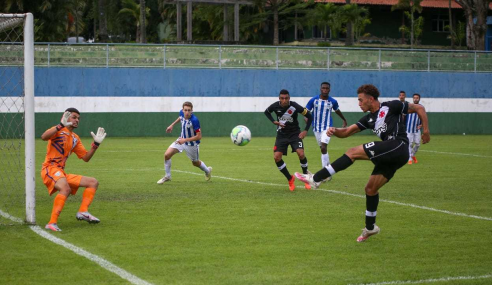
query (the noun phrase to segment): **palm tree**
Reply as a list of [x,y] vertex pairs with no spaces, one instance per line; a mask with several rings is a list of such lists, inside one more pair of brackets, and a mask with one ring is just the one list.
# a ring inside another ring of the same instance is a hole
[[140,0],[140,41],[141,43],[145,43],[147,42],[146,35],[146,7],[145,0]]
[[[354,32],[352,28],[356,22],[364,18],[367,18],[368,13],[368,9],[364,8],[365,7],[360,7],[356,4],[347,4],[343,6],[341,11],[344,22],[347,22],[347,39],[345,45],[349,45],[347,46],[353,45],[354,41]],[[349,30],[349,26],[351,27]]]
[[[119,15],[121,21],[124,17],[128,17],[131,18],[133,22],[136,27],[136,42],[140,42],[140,4],[135,3],[134,0],[122,0],[122,6],[125,7],[121,9],[118,14]],[[146,7],[146,16],[147,18],[150,14],[150,9]]]
[[[414,28],[414,14],[416,11],[420,13],[422,12],[422,8],[421,3],[424,0],[398,0],[398,3],[392,7],[392,11],[397,9],[408,10],[409,10],[411,23],[411,29],[410,34],[411,38],[410,45],[411,43],[411,48],[413,48],[414,42],[414,33],[415,35]],[[403,29],[403,26],[400,28]]]
[[309,23],[310,26],[317,26],[320,28],[324,28],[324,38],[326,42],[328,32],[327,27],[329,27],[331,31],[332,35],[337,36],[339,31],[341,30],[342,23],[340,15],[340,8],[331,2],[326,4],[320,4],[316,5],[315,9],[308,15]]

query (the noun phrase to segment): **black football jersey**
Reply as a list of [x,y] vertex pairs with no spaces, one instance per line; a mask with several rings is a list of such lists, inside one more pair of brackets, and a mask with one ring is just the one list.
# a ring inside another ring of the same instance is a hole
[[357,125],[361,131],[366,129],[370,129],[383,141],[399,139],[408,143],[406,132],[405,122],[402,116],[408,114],[408,102],[402,102],[398,100],[382,102],[378,111],[369,114],[361,118],[357,123]]
[[293,101],[289,101],[289,106],[285,107],[285,108],[280,105],[280,100],[271,105],[267,108],[267,112],[274,112],[277,116],[277,121],[285,125],[284,128],[277,127],[277,132],[281,134],[285,134],[300,133],[300,129],[298,119],[298,115],[299,113],[304,116],[309,111],[297,103]]

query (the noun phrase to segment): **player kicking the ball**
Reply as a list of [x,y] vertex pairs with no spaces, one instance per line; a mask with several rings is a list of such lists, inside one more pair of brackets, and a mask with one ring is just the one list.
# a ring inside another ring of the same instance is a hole
[[207,167],[204,162],[199,160],[199,144],[202,137],[199,120],[193,113],[193,106],[191,102],[184,102],[178,118],[166,129],[166,133],[171,133],[174,125],[181,121],[181,134],[179,138],[169,146],[165,153],[165,173],[164,177],[157,181],[157,184],[163,184],[171,180],[171,158],[176,154],[184,151],[189,158],[194,166],[200,168],[205,174],[205,178],[208,182],[211,178],[212,167]]
[[58,218],[65,204],[66,200],[70,194],[75,195],[79,187],[85,187],[81,205],[76,216],[77,219],[86,221],[90,223],[99,223],[100,220],[88,212],[88,208],[92,201],[99,184],[95,178],[65,173],[65,163],[71,153],[75,153],[79,159],[89,162],[99,146],[106,136],[104,128],[98,128],[97,134],[91,133],[94,140],[91,148],[88,152],[84,147],[78,135],[72,131],[79,126],[80,112],[74,108],[68,108],[63,115],[60,124],[45,131],[41,137],[44,141],[48,141],[46,159],[42,165],[41,174],[44,183],[48,189],[50,196],[57,191],[59,192],[55,197],[50,221],[44,228],[54,231],[62,231],[57,225]]
[[321,181],[351,166],[355,160],[371,160],[375,166],[368,182],[365,187],[366,199],[366,209],[365,226],[361,235],[357,238],[357,242],[363,242],[380,231],[379,227],[375,225],[379,196],[379,189],[385,185],[394,175],[397,170],[407,163],[409,156],[408,140],[402,115],[410,113],[417,113],[422,123],[423,129],[422,142],[427,144],[430,140],[427,115],[424,106],[396,100],[381,103],[378,101],[379,93],[378,89],[372,85],[363,85],[357,89],[359,105],[363,112],[369,111],[369,114],[360,119],[357,123],[345,128],[338,128],[330,127],[327,131],[328,136],[334,135],[340,138],[346,138],[358,132],[368,129],[372,130],[382,141],[371,142],[349,149],[346,153],[331,164],[324,167],[314,175],[295,173],[296,178],[304,182],[310,183],[314,188],[318,187]]

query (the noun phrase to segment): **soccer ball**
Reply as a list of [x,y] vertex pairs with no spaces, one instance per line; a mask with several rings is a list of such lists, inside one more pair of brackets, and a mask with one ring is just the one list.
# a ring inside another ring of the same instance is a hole
[[248,144],[251,140],[251,133],[249,129],[245,126],[241,125],[237,125],[239,126],[234,127],[230,135],[233,143],[239,146],[244,146]]

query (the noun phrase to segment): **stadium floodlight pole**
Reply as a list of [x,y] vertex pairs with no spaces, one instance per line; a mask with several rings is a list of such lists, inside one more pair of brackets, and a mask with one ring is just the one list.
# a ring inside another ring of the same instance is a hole
[[26,194],[26,222],[30,224],[35,224],[35,144],[35,119],[34,96],[34,48],[33,17],[32,13],[25,13],[24,38],[24,85],[25,99],[24,103],[25,117],[25,172]]

